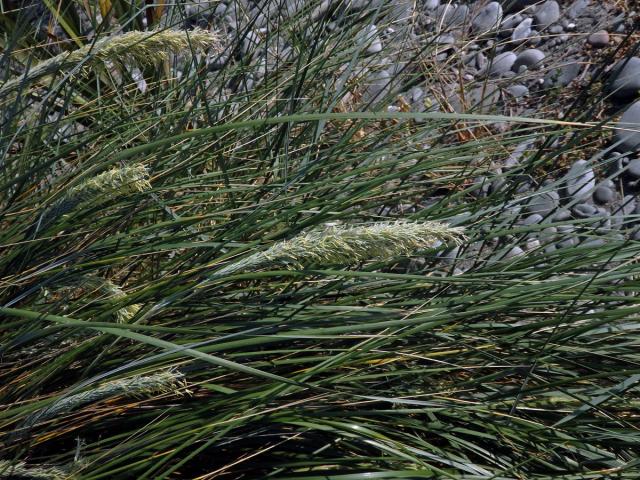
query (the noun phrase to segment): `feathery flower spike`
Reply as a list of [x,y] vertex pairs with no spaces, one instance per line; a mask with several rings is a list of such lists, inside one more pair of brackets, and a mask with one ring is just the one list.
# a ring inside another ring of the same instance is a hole
[[287,268],[297,268],[309,263],[324,264],[337,264],[348,265],[367,260],[383,260],[405,255],[410,255],[419,250],[431,247],[438,241],[460,243],[464,237],[461,228],[456,228],[437,222],[402,222],[384,222],[361,226],[332,227],[319,231],[312,231],[275,244],[263,252],[259,252],[226,267],[213,274],[213,278],[250,269],[261,268],[272,265],[281,265]]
[[137,164],[107,171],[92,178],[70,189],[63,198],[57,201],[43,212],[39,220],[30,231],[30,235],[34,234],[52,224],[55,220],[68,213],[83,202],[93,199],[103,194],[108,194],[114,196],[126,195],[131,193],[142,192],[151,188],[148,171],[144,165]]
[[174,30],[136,31],[102,38],[95,42],[73,51],[63,53],[39,63],[25,73],[9,80],[0,87],[0,98],[17,89],[38,79],[65,69],[71,68],[81,63],[84,70],[98,63],[110,61],[122,64],[143,65],[148,65],[167,58],[170,52],[177,52],[191,48],[198,49],[212,48],[219,51],[222,47],[219,35],[199,28],[189,31]]
[[137,376],[108,382],[93,389],[63,398],[26,418],[16,430],[14,439],[22,438],[37,424],[72,411],[85,405],[118,396],[133,397],[141,397],[177,391],[186,386],[183,374],[170,370],[147,376]]

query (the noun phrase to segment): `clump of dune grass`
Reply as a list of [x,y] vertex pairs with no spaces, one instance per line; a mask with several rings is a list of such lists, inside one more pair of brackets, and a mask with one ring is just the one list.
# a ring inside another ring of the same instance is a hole
[[24,74],[9,80],[0,86],[0,97],[25,86],[40,78],[74,67],[80,66],[85,71],[99,63],[110,62],[126,65],[144,66],[153,64],[167,58],[170,53],[192,48],[197,50],[206,49],[220,50],[220,36],[216,33],[200,29],[195,29],[190,31],[170,30],[146,31],[135,31],[104,37],[71,52],[65,52],[41,62],[27,70]]
[[[273,480],[443,478],[632,478],[637,472],[638,362],[639,244],[623,226],[588,229],[582,219],[523,223],[524,179],[556,190],[539,172],[555,177],[566,159],[582,158],[592,138],[607,135],[600,125],[580,125],[598,98],[577,94],[575,112],[566,112],[562,124],[500,117],[413,112],[431,105],[426,98],[397,104],[397,95],[413,100],[413,85],[430,94],[444,89],[448,69],[437,60],[442,45],[427,34],[413,39],[406,24],[384,16],[397,2],[308,2],[293,14],[271,0],[247,12],[246,2],[231,0],[226,12],[238,20],[220,58],[193,57],[187,48],[176,61],[140,70],[148,87],[144,92],[114,79],[111,67],[86,76],[75,74],[93,62],[92,52],[64,70],[59,83],[30,91],[41,113],[25,123],[20,101],[2,113],[8,118],[1,135],[8,147],[0,150],[0,376],[0,442],[3,460],[45,465],[72,465],[76,479],[141,478],[268,478]],[[91,379],[115,379],[132,370],[162,372],[179,367],[194,394],[175,399],[162,390],[131,402],[120,383],[86,383]],[[181,2],[153,6],[112,0],[113,10],[103,26],[130,29],[189,23]],[[146,165],[154,175],[153,187],[121,191],[118,176],[103,190],[88,179],[117,165]],[[27,23],[8,55],[16,72],[24,72],[44,50]],[[142,310],[118,324],[114,312],[131,301],[119,292],[133,292]],[[29,239],[23,234],[43,212],[51,212],[54,223]],[[361,38],[375,23],[383,50],[371,55]],[[533,145],[512,169],[497,168],[525,140]],[[366,70],[388,69],[390,86],[366,84]],[[61,160],[82,172],[82,176],[49,178]],[[74,33],[73,1],[60,8],[52,7]],[[69,284],[46,303],[34,292]],[[592,159],[595,173],[607,176],[607,165],[600,157]],[[82,438],[82,467],[70,446]],[[89,277],[111,278],[112,286],[96,284]],[[607,241],[582,245],[583,239],[598,235]],[[59,125],[78,125],[72,134],[59,131]],[[451,50],[447,62],[457,62],[459,50]],[[200,290],[208,274],[216,281]],[[429,221],[442,226],[436,236]],[[213,13],[219,3],[204,5]]]

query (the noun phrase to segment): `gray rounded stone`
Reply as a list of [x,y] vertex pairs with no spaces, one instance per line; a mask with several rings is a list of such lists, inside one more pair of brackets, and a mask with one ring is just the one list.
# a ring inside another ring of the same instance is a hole
[[489,68],[489,74],[493,76],[499,76],[504,73],[510,70],[517,59],[517,55],[514,53],[509,51],[500,54],[496,56],[490,61]]
[[616,125],[616,129],[614,137],[614,141],[618,144],[617,146],[618,150],[629,151],[637,149],[640,145],[640,101],[636,101],[630,106],[626,110]]
[[471,27],[473,32],[478,33],[483,33],[495,29],[500,23],[502,19],[503,11],[501,6],[498,2],[494,1],[489,3],[479,11],[477,15],[473,18]]
[[544,79],[543,85],[545,88],[558,87],[565,87],[577,77],[581,69],[581,65],[579,60],[575,60],[556,67],[550,68]]
[[560,198],[558,193],[554,191],[549,191],[538,194],[531,198],[525,207],[527,212],[533,214],[537,213],[543,216],[546,216],[556,209],[559,204]]
[[575,237],[570,237],[556,244],[557,248],[561,249],[562,248],[569,248],[574,246],[578,243],[578,239]]
[[381,52],[383,48],[381,40],[378,34],[378,28],[374,25],[370,25],[365,27],[363,33],[363,41],[368,44],[366,52],[370,54],[375,54]]
[[588,44],[595,48],[604,48],[609,44],[610,40],[609,33],[605,30],[600,30],[589,35],[587,39]]
[[511,68],[513,71],[518,72],[520,67],[524,66],[530,70],[538,68],[540,64],[545,57],[545,53],[540,50],[536,49],[526,49],[519,54]]
[[633,159],[635,160],[631,160],[628,164],[627,171],[630,176],[637,179],[640,178],[640,159]]
[[513,31],[511,38],[513,42],[520,42],[530,37],[532,32],[531,28],[532,22],[533,22],[531,18],[526,18],[521,23],[517,25]]
[[590,239],[582,242],[579,246],[586,247],[598,247],[606,245],[606,241],[604,239],[600,238],[593,238],[595,239]]
[[633,98],[640,92],[640,58],[635,57],[621,60],[613,67],[608,87],[612,97],[623,100]]
[[598,209],[592,205],[588,204],[580,204],[573,206],[572,211],[577,217],[582,218],[588,218],[593,216],[598,213]]
[[605,204],[611,202],[615,197],[615,192],[610,188],[604,185],[600,185],[594,190],[593,197],[595,201],[601,204]]
[[[553,220],[556,221],[562,221],[567,220],[571,218],[571,213],[569,210],[565,209],[561,209],[554,215]],[[562,226],[558,227],[559,232],[560,231],[565,231],[564,228],[571,227],[573,232],[573,227],[571,226]]]
[[529,95],[529,89],[525,86],[520,84],[517,84],[507,87],[506,91],[515,98],[518,98]]
[[572,166],[566,175],[566,186],[567,192],[571,197],[582,198],[591,193],[595,187],[595,174],[587,161],[583,160],[577,160]]
[[534,17],[536,21],[536,25],[541,28],[547,28],[552,24],[558,21],[560,17],[560,8],[558,3],[554,0],[547,0],[538,7],[534,13]]
[[455,5],[448,3],[440,5],[437,9],[436,13],[437,23],[446,29],[452,27],[459,26],[465,23],[469,10],[466,5]]
[[530,215],[523,220],[523,225],[527,226],[537,224],[542,222],[543,220],[543,216],[537,213],[535,213]]
[[524,255],[524,251],[519,246],[515,246],[509,250],[504,257],[505,260]]

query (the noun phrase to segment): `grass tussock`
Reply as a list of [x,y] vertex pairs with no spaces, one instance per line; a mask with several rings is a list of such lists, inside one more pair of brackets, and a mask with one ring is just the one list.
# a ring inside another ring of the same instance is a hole
[[[413,35],[395,1],[361,9],[356,2],[311,2],[285,9],[270,1],[255,10],[233,1],[223,24],[213,2],[194,12],[180,3],[146,6],[114,0],[95,6],[70,1],[46,10],[59,42],[22,8],[3,16],[0,148],[0,477],[99,479],[191,478],[313,480],[453,478],[466,479],[636,478],[638,469],[640,386],[639,248],[631,233],[639,220],[633,212],[615,221],[598,216],[523,222],[533,201],[561,191],[566,158],[578,158],[608,131],[587,116],[604,97],[595,80],[587,97],[577,92],[561,123],[534,116],[519,120],[495,113],[459,115],[433,108],[448,72],[437,59],[443,48],[427,33]],[[599,155],[590,159],[599,177],[608,176],[609,160]],[[372,55],[369,33],[375,23],[383,51]],[[509,168],[495,168],[518,149],[522,157]],[[560,208],[571,211],[573,200],[562,196]],[[408,93],[423,85],[426,99]]]

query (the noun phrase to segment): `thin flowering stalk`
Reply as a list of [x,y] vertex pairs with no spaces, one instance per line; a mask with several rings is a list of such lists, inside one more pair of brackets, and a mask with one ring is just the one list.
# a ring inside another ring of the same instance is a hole
[[57,201],[44,211],[37,223],[32,227],[31,234],[36,233],[50,225],[63,215],[67,214],[83,202],[95,199],[103,195],[114,197],[135,193],[142,192],[151,188],[148,171],[144,165],[137,164],[132,166],[127,166],[102,173],[70,189],[63,198]]
[[263,252],[259,252],[214,273],[213,278],[246,270],[278,265],[287,268],[299,268],[309,264],[334,264],[349,265],[368,260],[385,260],[413,254],[417,251],[434,246],[438,242],[452,242],[459,245],[463,238],[462,230],[437,222],[384,222],[361,226],[333,227],[318,231],[312,231],[275,244]]
[[65,52],[41,62],[20,76],[9,80],[0,87],[0,98],[40,78],[80,65],[85,70],[100,63],[111,62],[141,66],[152,64],[158,61],[166,59],[171,52],[179,52],[191,48],[220,50],[222,46],[219,34],[200,29],[189,31],[173,30],[151,31],[147,32],[137,31],[102,38],[93,43],[71,52]]
[[[78,278],[74,278],[69,284],[62,283],[54,284],[51,290],[47,289],[44,291],[43,298],[45,301],[51,293],[55,294],[58,299],[65,295],[72,295],[84,292],[97,292],[103,294],[110,300],[122,301],[126,299],[127,295],[122,288],[111,281],[111,280],[91,275],[84,275]],[[118,309],[115,313],[115,318],[118,323],[128,323],[138,312],[142,308],[142,304],[131,304]]]
[[37,465],[28,465],[22,461],[12,462],[0,460],[0,479],[17,478],[31,479],[54,480],[72,479],[74,476],[57,467]]
[[68,413],[85,405],[120,396],[137,398],[178,391],[186,386],[183,374],[169,370],[155,374],[146,376],[135,376],[109,382],[87,391],[61,398],[49,406],[36,412],[25,419],[16,431],[17,439],[22,438],[37,424]]

